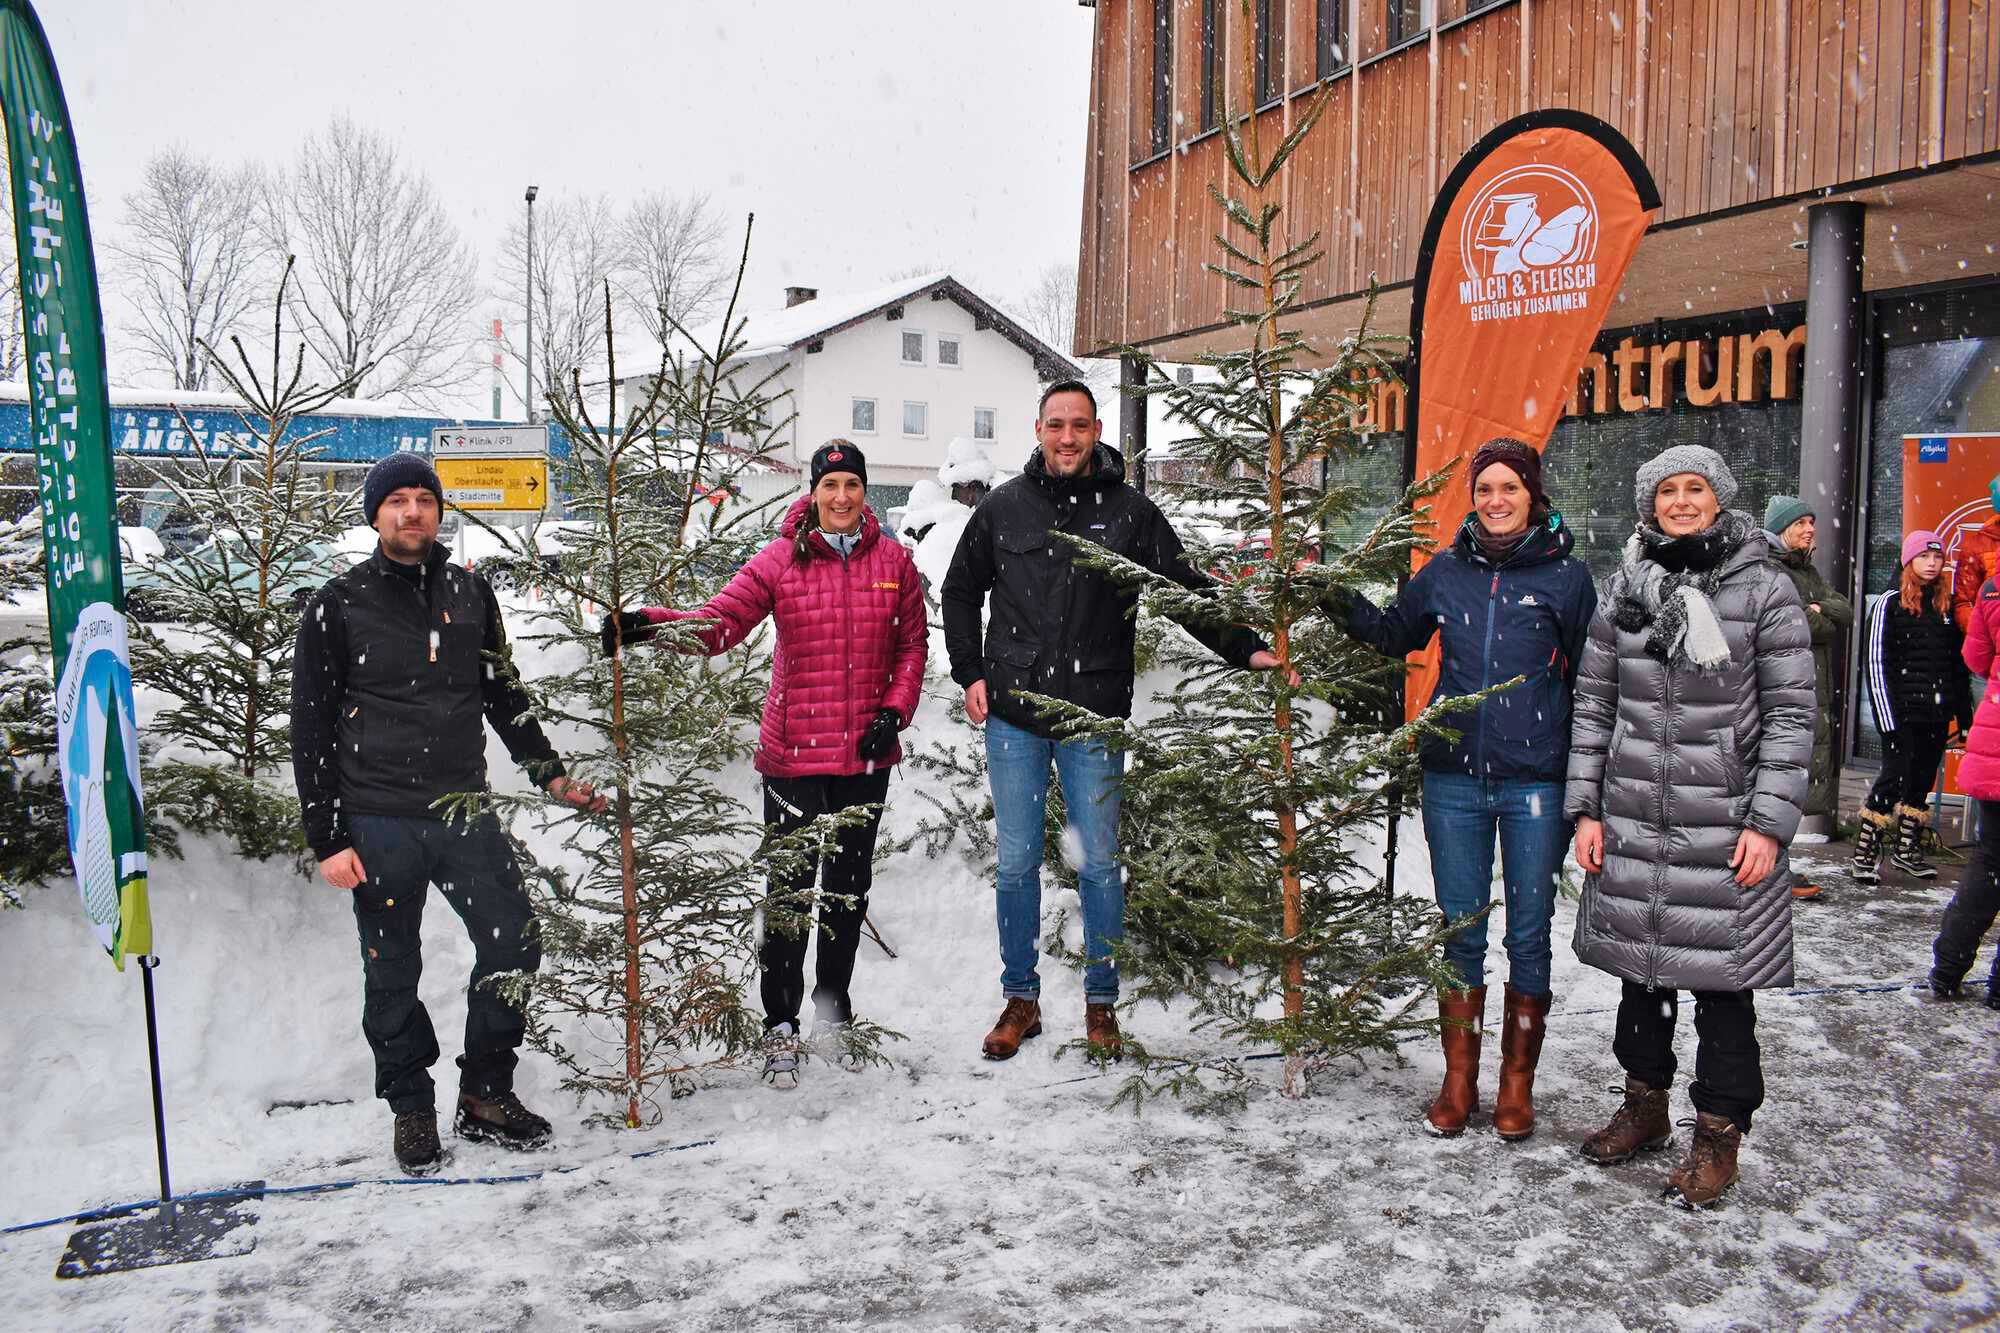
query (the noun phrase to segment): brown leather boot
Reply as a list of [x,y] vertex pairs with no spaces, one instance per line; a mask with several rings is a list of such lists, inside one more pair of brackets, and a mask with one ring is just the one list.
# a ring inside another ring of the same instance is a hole
[[986,1058],[993,1060],[1005,1060],[1015,1055],[1023,1041],[1040,1035],[1042,1030],[1038,1001],[1016,997],[1008,998],[1001,1017],[983,1041],[983,1052]]
[[1463,991],[1441,990],[1438,994],[1439,1015],[1446,1021],[1440,1032],[1446,1067],[1442,1089],[1426,1111],[1426,1123],[1430,1132],[1444,1138],[1462,1134],[1471,1113],[1478,1108],[1477,1081],[1486,990],[1485,986]]
[[1493,1125],[1500,1138],[1511,1141],[1528,1138],[1535,1130],[1535,1118],[1532,1100],[1534,1078],[1545,1035],[1545,1022],[1552,995],[1531,996],[1517,991],[1509,984],[1504,991],[1503,1023],[1499,1083],[1493,1110]]
[[1654,1089],[1628,1076],[1624,1089],[1625,1100],[1607,1125],[1582,1141],[1581,1153],[1600,1166],[1625,1162],[1640,1152],[1654,1152],[1670,1145],[1672,1138],[1672,1127],[1668,1113],[1668,1090]]
[[1113,1060],[1121,1059],[1122,1041],[1114,1006],[1106,1003],[1086,1003],[1086,1041],[1092,1055],[1103,1053]]
[[1664,1194],[1690,1209],[1713,1207],[1738,1180],[1738,1156],[1742,1135],[1741,1129],[1729,1118],[1698,1112],[1694,1122],[1694,1133],[1687,1157],[1668,1175]]

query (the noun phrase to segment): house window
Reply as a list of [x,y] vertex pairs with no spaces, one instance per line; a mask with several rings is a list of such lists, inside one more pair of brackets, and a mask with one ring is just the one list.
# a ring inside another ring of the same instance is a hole
[[1324,79],[1349,67],[1350,61],[1348,36],[1346,26],[1348,0],[1316,0],[1316,77]]
[[1201,91],[1199,119],[1200,129],[1204,132],[1216,129],[1220,122],[1226,64],[1224,59],[1222,18],[1217,11],[1223,0],[1202,0],[1201,20]]
[[992,440],[996,438],[996,417],[995,410],[990,408],[975,408],[973,412],[973,438],[980,440]]
[[1271,0],[1257,0],[1255,7],[1255,51],[1254,56],[1255,102],[1259,107],[1281,95],[1283,83],[1284,41],[1282,6]]
[[904,364],[921,365],[925,363],[925,334],[921,331],[906,330],[901,333],[901,359]]
[[1171,40],[1172,18],[1175,0],[1154,0],[1151,82],[1152,95],[1150,152],[1155,155],[1166,151],[1170,145],[1172,113],[1172,61]]
[[877,430],[877,401],[871,398],[853,398],[851,405],[851,432],[861,434],[874,434]]
[[905,437],[916,438],[925,438],[928,434],[928,408],[926,403],[905,401],[903,405],[903,415],[902,432]]
[[937,341],[937,364],[941,367],[957,368],[961,365],[960,350],[960,340],[954,337],[947,337],[940,335]]
[[1389,46],[1393,47],[1422,33],[1425,28],[1423,0],[1386,0],[1386,39]]

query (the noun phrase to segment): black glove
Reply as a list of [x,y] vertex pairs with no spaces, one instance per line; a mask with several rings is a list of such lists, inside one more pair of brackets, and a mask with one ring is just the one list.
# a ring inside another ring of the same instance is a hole
[[864,760],[875,761],[886,758],[895,747],[900,726],[900,716],[896,709],[884,708],[879,710],[858,744],[857,755]]
[[601,620],[600,639],[603,656],[612,657],[617,651],[622,629],[622,641],[626,644],[640,642],[655,636],[659,626],[640,611],[624,611],[605,615]]
[[1335,584],[1327,587],[1322,593],[1319,605],[1321,611],[1337,625],[1343,628],[1347,625],[1350,613],[1357,599],[1357,594],[1351,587]]

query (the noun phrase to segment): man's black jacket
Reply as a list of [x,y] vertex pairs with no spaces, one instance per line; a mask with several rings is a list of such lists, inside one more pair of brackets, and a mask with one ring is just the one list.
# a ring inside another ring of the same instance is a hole
[[[995,489],[975,510],[959,541],[940,596],[952,677],[962,688],[985,679],[990,713],[1041,736],[1054,730],[1018,692],[1029,691],[1071,702],[1106,717],[1130,716],[1134,681],[1135,592],[1075,561],[1075,548],[1050,534],[1056,531],[1091,540],[1193,590],[1212,583],[1187,563],[1178,536],[1155,504],[1124,482],[1124,461],[1116,450],[1099,443],[1087,475],[1060,479],[1048,473],[1038,448],[1022,474]],[[1231,664],[1242,667],[1265,645],[1246,629],[1189,624],[1188,631]],[[990,591],[992,604],[981,643],[981,609]]]
[[423,567],[391,562],[381,551],[329,582],[305,609],[295,647],[291,725],[293,763],[307,842],[321,861],[352,845],[344,817],[356,813],[432,817],[431,803],[448,794],[484,790],[487,781],[483,719],[489,719],[514,758],[541,784],[563,771],[530,708],[531,701],[511,673],[486,656],[504,648],[504,631],[496,600],[484,577],[447,562],[447,548],[436,544]]

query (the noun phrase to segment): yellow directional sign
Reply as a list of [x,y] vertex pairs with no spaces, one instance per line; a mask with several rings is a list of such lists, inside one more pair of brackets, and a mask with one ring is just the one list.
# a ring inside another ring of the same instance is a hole
[[472,511],[544,511],[548,498],[547,458],[435,457],[434,462],[447,502]]

